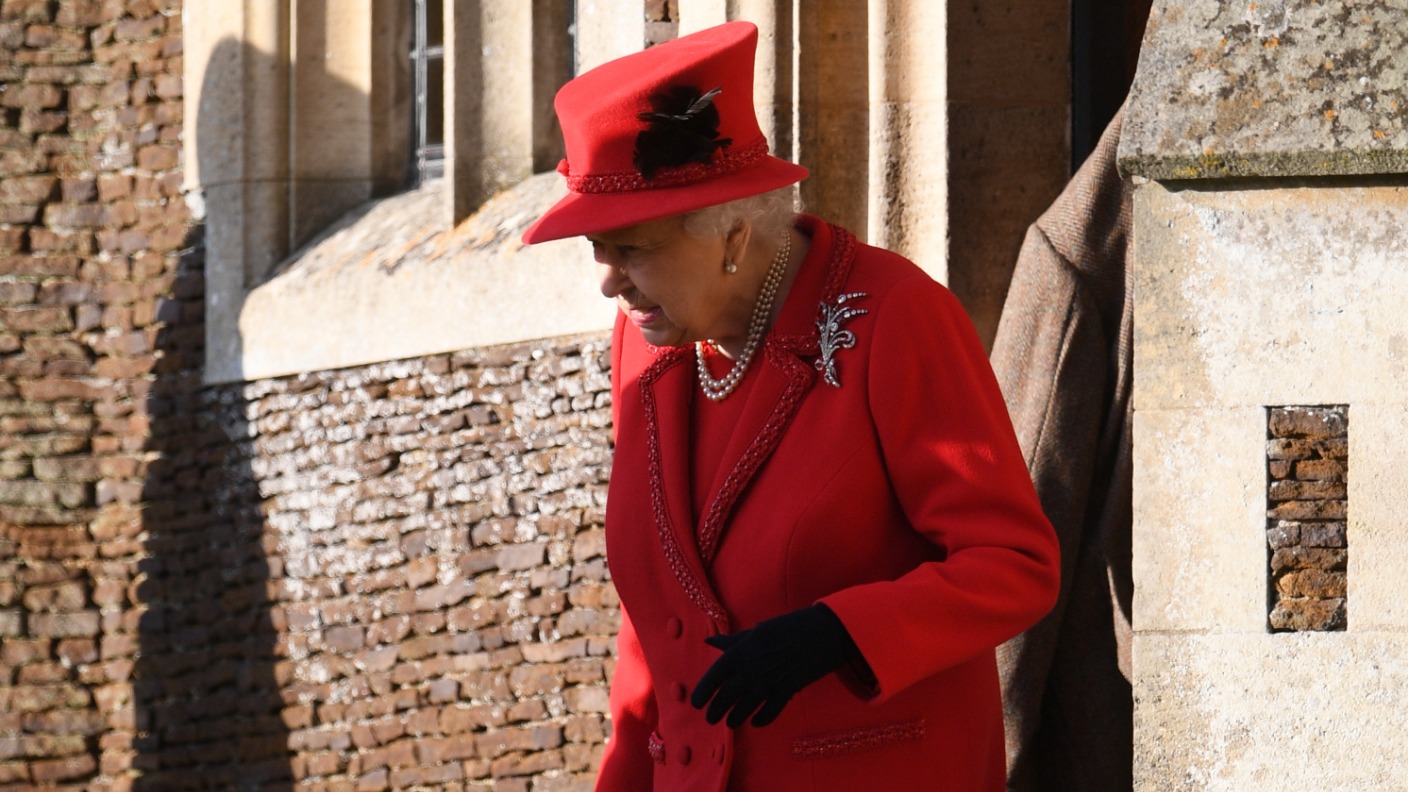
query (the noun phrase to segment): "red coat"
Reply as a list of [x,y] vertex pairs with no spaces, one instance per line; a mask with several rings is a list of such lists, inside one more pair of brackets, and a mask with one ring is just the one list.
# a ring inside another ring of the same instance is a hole
[[[618,320],[612,348],[617,440],[606,518],[608,562],[624,609],[610,703],[613,726],[596,789],[614,792],[709,790],[1000,790],[1004,788],[1003,725],[993,648],[1042,617],[1055,601],[1058,571],[1056,538],[1038,503],[994,377],[970,321],[951,293],[898,255],[858,243],[846,231],[805,217],[799,226],[813,241],[777,323],[749,372],[750,390],[700,526],[691,522],[688,391],[696,387],[692,348],[648,348],[636,329]],[[831,674],[797,694],[774,723],[764,728],[709,726],[687,695],[718,654],[704,640],[816,602],[825,603],[841,618],[874,674],[866,681],[849,672]],[[829,356],[840,387],[824,382],[817,321],[822,303],[834,306],[846,294],[842,306],[866,310],[836,324],[855,338]]]

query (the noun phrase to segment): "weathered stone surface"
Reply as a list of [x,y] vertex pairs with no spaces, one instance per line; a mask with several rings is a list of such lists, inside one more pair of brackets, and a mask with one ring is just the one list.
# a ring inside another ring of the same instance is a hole
[[1408,126],[1400,107],[1408,81],[1408,61],[1392,56],[1408,47],[1401,8],[1391,4],[1328,4],[1304,0],[1246,5],[1162,0],[1153,4],[1119,149],[1122,169],[1158,180],[1239,176],[1309,176],[1408,173]]

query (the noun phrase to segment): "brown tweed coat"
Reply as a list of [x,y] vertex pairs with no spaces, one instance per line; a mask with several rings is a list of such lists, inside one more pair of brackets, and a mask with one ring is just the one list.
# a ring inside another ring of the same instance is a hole
[[1115,168],[1122,111],[1105,131],[1098,146],[1053,205],[1027,231],[990,355],[1042,505],[1059,534],[1063,578],[1056,608],[1033,628],[998,648],[1006,719],[1009,789],[1014,792],[1130,789],[1132,782],[1132,703],[1129,663],[1130,606],[1132,313],[1126,262],[1130,239],[1130,190]]

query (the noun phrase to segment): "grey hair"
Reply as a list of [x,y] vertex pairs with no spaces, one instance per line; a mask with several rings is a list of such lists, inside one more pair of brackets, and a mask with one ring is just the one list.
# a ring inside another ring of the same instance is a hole
[[789,185],[782,188],[689,212],[684,217],[684,230],[690,235],[697,238],[725,235],[741,221],[749,223],[758,239],[773,242],[780,240],[787,229],[791,227],[798,211],[798,202],[796,185]]

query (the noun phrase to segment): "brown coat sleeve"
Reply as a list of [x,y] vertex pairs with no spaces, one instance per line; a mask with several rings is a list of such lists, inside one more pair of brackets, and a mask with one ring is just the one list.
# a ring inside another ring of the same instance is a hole
[[1062,579],[1058,604],[1043,621],[998,649],[1006,720],[1010,791],[1128,789],[1132,782],[1132,700],[1128,677],[1130,497],[1130,432],[1131,317],[1125,273],[1130,221],[1129,191],[1114,167],[1122,114],[1111,123],[1096,150],[1055,203],[1028,231],[1014,274],[992,351],[992,360],[1036,489],[1061,543]]

